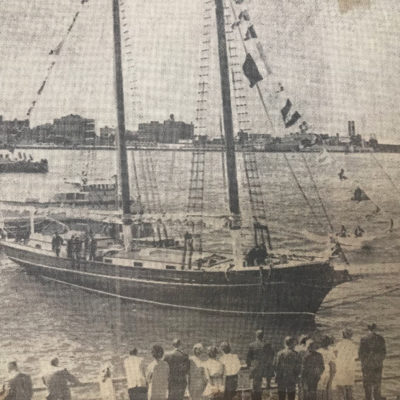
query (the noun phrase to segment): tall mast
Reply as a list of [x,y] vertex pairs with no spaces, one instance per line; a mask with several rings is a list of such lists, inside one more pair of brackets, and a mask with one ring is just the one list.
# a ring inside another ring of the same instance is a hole
[[233,129],[233,122],[229,73],[229,68],[226,41],[225,28],[225,20],[223,0],[215,0],[216,8],[216,15],[218,42],[219,63],[220,67],[221,90],[223,111],[223,117],[225,138],[226,150],[226,159],[228,183],[229,203],[229,207],[232,219],[231,228],[231,234],[233,241],[233,248],[235,255],[235,266],[241,266],[242,262],[240,239],[240,229],[241,225],[237,174],[235,148]]
[[122,62],[121,41],[120,18],[119,0],[113,0],[113,21],[114,43],[115,77],[115,84],[118,125],[116,139],[117,137],[117,147],[119,178],[119,183],[121,190],[123,222],[123,230],[125,247],[128,247],[131,240],[131,236],[130,200],[130,194],[128,168],[127,155],[125,139],[125,121],[124,98],[123,85]]

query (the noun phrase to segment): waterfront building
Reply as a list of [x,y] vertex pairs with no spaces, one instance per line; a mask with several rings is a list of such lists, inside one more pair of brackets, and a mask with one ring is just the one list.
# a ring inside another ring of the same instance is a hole
[[140,123],[138,127],[138,140],[141,142],[153,142],[174,144],[192,141],[194,137],[194,125],[186,123],[182,121],[175,121],[174,115],[172,113],[169,119],[161,123],[157,121],[152,121],[148,123]]
[[158,141],[161,143],[177,143],[182,140],[193,140],[194,134],[194,127],[193,123],[189,124],[182,121],[175,121],[174,114],[171,114],[168,120],[164,121],[162,134]]
[[78,115],[71,114],[54,120],[54,141],[59,144],[74,145],[82,145],[80,144],[89,145],[94,144],[96,136],[95,131],[95,123],[94,119],[90,119],[84,118]]
[[152,121],[148,123],[140,123],[138,127],[138,140],[141,142],[158,142],[160,137],[161,137],[163,128],[163,124],[157,121]]
[[33,128],[31,134],[32,142],[37,143],[49,143],[54,142],[54,129],[53,124],[49,123],[39,125]]
[[111,146],[109,145],[114,145],[116,132],[116,130],[117,129],[106,126],[101,128],[100,129],[100,135],[99,139],[100,145],[106,145]]

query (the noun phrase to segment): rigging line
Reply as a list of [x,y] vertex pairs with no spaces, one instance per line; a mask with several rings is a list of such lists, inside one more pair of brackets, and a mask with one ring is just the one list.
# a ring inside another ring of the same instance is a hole
[[[47,73],[38,90],[36,96],[32,102],[31,105],[25,114],[29,117],[36,106],[42,93],[46,86],[47,82],[49,79],[56,63],[56,60],[52,60],[47,70]],[[59,56],[72,30],[75,25],[79,15],[80,15],[80,11],[76,11],[74,15],[73,19],[68,28],[66,33],[55,49],[50,51],[49,55],[54,55]],[[82,9],[85,3],[81,1],[81,7]]]
[[398,194],[400,194],[400,190],[399,189],[392,179],[391,177],[386,171],[383,167],[382,165],[376,157],[375,154],[371,153],[371,154],[378,166],[379,166],[386,177],[395,189],[396,190]]
[[[257,82],[255,86],[256,86],[258,94],[269,123],[275,134],[276,134],[276,130],[269,113],[263,96],[258,82]],[[240,26],[240,25],[236,28],[238,29],[242,45],[246,55],[247,54],[248,54],[247,46],[246,45],[244,39],[242,30]],[[237,20],[237,15],[235,10],[233,4],[232,0],[228,0],[230,1],[230,7],[232,11],[235,20]]]
[[140,187],[139,182],[137,170],[136,163],[135,155],[134,154],[134,150],[132,150],[131,153],[131,158],[133,169],[134,174],[133,175],[136,188],[137,198],[140,199],[141,199]]
[[321,222],[319,217],[315,214],[314,209],[303,189],[291,165],[288,158],[284,152],[283,154],[285,159],[293,177],[305,201],[309,207],[312,214],[321,227],[325,230],[325,225]]
[[303,153],[301,153],[302,158],[309,174],[311,180],[319,200],[325,216],[330,228],[333,233],[334,229],[330,218],[327,212],[327,210],[323,201],[320,195],[320,193],[315,181],[312,173],[308,163]]

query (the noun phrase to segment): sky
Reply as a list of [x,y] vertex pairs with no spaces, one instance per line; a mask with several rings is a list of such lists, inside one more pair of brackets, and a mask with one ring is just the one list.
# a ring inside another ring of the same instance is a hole
[[[347,120],[355,120],[357,132],[367,137],[374,135],[381,142],[400,143],[399,83],[400,69],[400,2],[396,0],[371,0],[370,8],[356,8],[341,15],[337,0],[245,0],[260,42],[263,46],[273,73],[273,79],[283,83],[287,94],[314,131],[332,134],[347,132]],[[32,127],[73,112],[96,120],[97,127],[116,124],[113,78],[113,56],[111,0],[90,0],[82,6],[79,0],[20,0],[11,2],[0,1],[0,92],[0,114],[7,118],[24,118],[33,100],[38,100],[30,118]],[[203,0],[148,0],[142,1],[122,0],[123,20],[124,53],[124,75],[127,128],[135,129],[139,121],[166,120],[171,112],[177,119],[195,123],[199,65],[200,40],[204,23],[202,16]],[[248,103],[255,132],[272,132],[255,90],[247,88]],[[211,92],[209,111],[210,117],[209,136],[219,136],[218,122],[221,111],[218,82],[210,82]],[[59,56],[50,56],[48,52],[59,44],[78,9],[80,15]],[[53,59],[56,64],[40,97],[37,92]],[[270,110],[273,121],[278,121],[280,106]],[[260,83],[267,96],[269,75]],[[218,77],[218,66],[214,64],[213,81]],[[279,135],[286,133],[281,127],[273,132]]]

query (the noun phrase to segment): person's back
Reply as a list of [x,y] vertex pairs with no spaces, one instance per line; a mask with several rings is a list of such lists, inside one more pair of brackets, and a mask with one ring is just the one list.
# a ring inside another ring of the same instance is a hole
[[33,395],[32,381],[29,375],[23,373],[19,373],[8,382],[8,393],[4,400],[31,400]]
[[141,387],[146,387],[146,382],[144,374],[145,370],[144,369],[144,359],[135,355],[131,355],[124,360],[124,366],[127,380],[128,388]]
[[253,374],[259,374],[264,376],[265,372],[270,369],[273,365],[274,355],[274,351],[271,345],[266,343],[262,340],[256,340],[249,345],[249,348],[246,361],[247,364]]
[[299,355],[293,349],[286,348],[277,353],[275,366],[276,382],[284,384],[286,386],[295,386],[298,380],[299,375],[301,370],[301,361]]
[[170,381],[175,382],[179,382],[186,381],[186,377],[189,372],[189,359],[188,355],[179,349],[174,349],[173,351],[169,352],[164,356],[164,360],[168,363],[170,370]]
[[315,389],[321,376],[325,368],[324,363],[323,357],[319,352],[315,351],[308,351],[304,356],[302,366],[302,371],[301,373],[302,381],[308,384],[315,384]]
[[360,345],[359,356],[362,366],[369,368],[374,368],[381,367],[385,358],[386,354],[385,340],[382,336],[374,332],[370,332],[367,336],[361,338]]
[[61,369],[56,371],[51,374],[45,379],[49,394],[48,399],[51,400],[67,400],[71,399],[71,394],[69,386],[69,382],[73,383],[75,379],[66,369]]
[[167,362],[163,360],[154,360],[148,367],[146,374],[149,385],[149,400],[165,400],[168,390],[169,366]]

